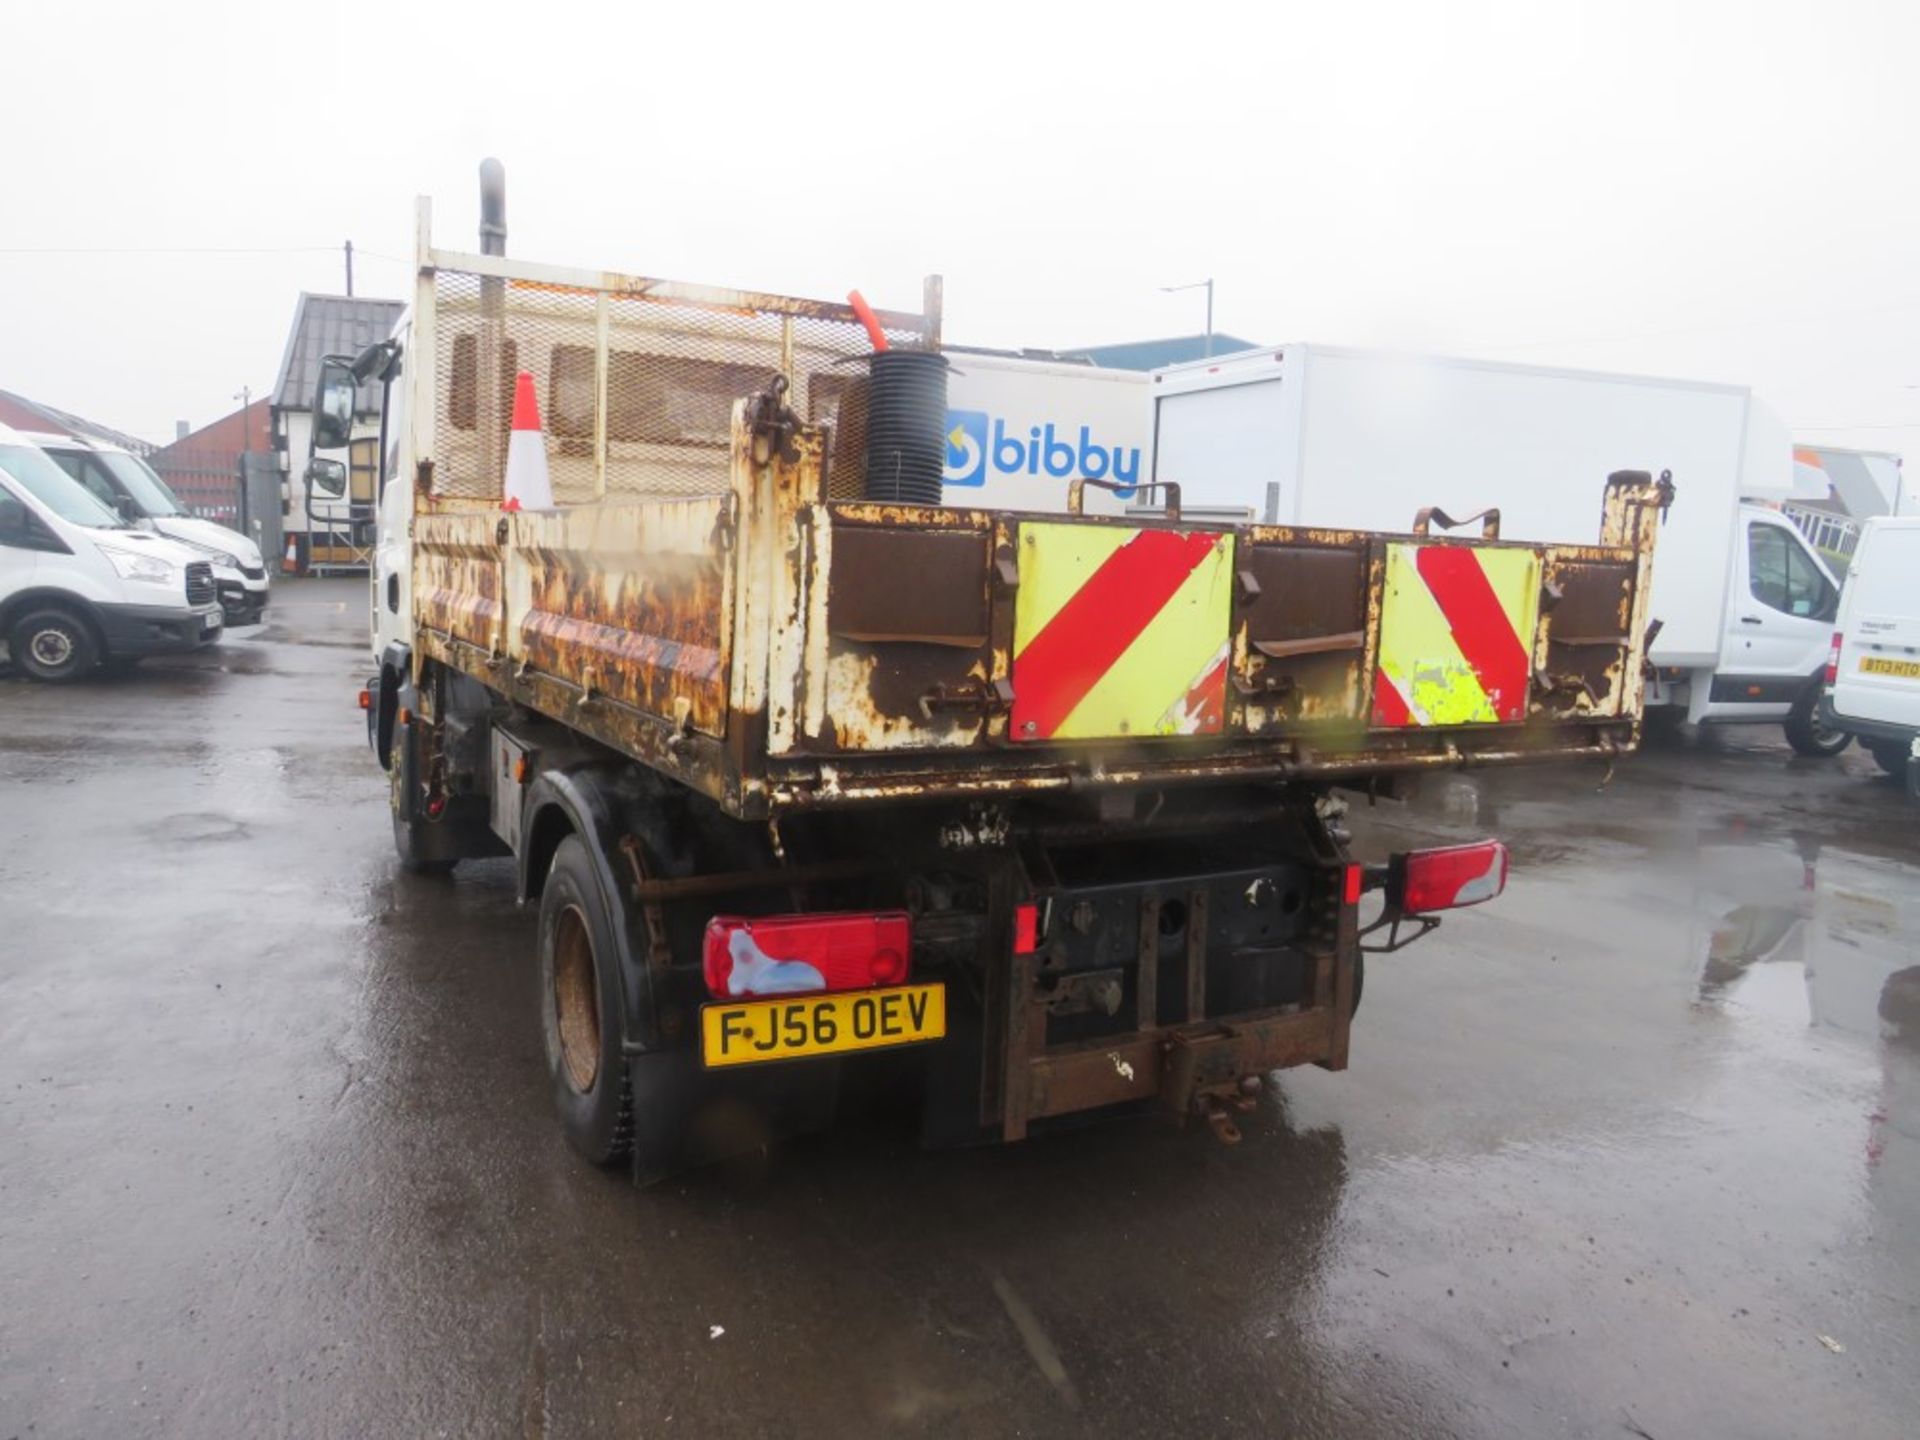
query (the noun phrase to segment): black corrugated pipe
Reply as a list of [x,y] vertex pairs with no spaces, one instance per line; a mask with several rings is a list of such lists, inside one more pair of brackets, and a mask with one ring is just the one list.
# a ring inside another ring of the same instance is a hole
[[940,505],[945,461],[948,363],[944,355],[931,351],[894,349],[870,355],[871,390],[868,402],[865,497],[873,501],[928,505]]

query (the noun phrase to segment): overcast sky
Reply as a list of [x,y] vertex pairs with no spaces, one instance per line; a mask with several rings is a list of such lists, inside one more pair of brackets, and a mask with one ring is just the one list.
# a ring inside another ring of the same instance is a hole
[[1214,276],[1217,328],[1254,339],[1378,345],[1749,383],[1773,402],[1801,438],[1920,454],[1920,138],[1911,86],[1920,69],[1920,4],[1703,4],[1051,5],[654,5],[459,4],[83,3],[11,7],[6,24],[8,165],[0,223],[0,386],[160,441],[180,418],[202,425],[273,383],[298,292],[341,290],[341,241],[355,241],[359,294],[404,296],[415,194],[432,194],[441,243],[473,248],[477,160],[494,153],[507,164],[511,253],[549,261],[837,298],[856,284],[878,305],[916,309],[924,272],[944,272],[950,340],[1061,346],[1200,330],[1203,297],[1156,287]]

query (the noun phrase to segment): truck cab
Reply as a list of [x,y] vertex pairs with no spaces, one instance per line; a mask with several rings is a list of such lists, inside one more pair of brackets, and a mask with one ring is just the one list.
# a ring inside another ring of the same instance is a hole
[[0,632],[15,668],[36,681],[63,682],[81,678],[102,663],[128,663],[148,655],[187,651],[218,641],[224,630],[211,567],[198,553],[126,521],[15,431],[0,425]]
[[1794,749],[1814,757],[1836,754],[1849,743],[1849,733],[1822,720],[1817,704],[1826,652],[1839,605],[1840,584],[1794,524],[1779,511],[1747,503],[1738,510],[1739,539],[1729,569],[1722,645],[1718,666],[1692,672],[1681,695],[1692,723],[1781,722]]
[[197,553],[212,569],[225,624],[230,627],[258,624],[263,620],[269,597],[269,581],[260,550],[252,540],[222,524],[192,515],[165,482],[144,460],[128,451],[70,436],[25,433],[24,438],[35,444],[88,491],[130,523],[147,528]]

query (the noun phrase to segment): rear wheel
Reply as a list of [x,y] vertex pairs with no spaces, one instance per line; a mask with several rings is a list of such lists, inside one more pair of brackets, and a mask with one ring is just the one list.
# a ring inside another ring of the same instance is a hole
[[[455,847],[445,825],[435,826],[413,814],[415,796],[407,795],[406,788],[414,771],[413,765],[395,763],[390,770],[390,798],[395,849],[402,868],[412,873],[426,875],[446,875],[452,871],[459,857],[448,852]],[[396,747],[414,745],[413,726],[398,727],[395,740]]]
[[1865,742],[1866,746],[1879,768],[1889,776],[1904,779],[1907,773],[1910,750],[1910,742],[1890,740],[1874,740]]
[[51,607],[30,612],[16,621],[8,633],[9,650],[14,664],[30,677],[50,684],[75,680],[93,669],[99,658],[99,648],[88,625],[79,616],[63,608]]
[[1846,731],[1829,728],[1821,717],[1818,701],[1819,692],[1815,686],[1808,686],[1783,726],[1787,741],[1798,754],[1813,758],[1828,758],[1839,755],[1852,741],[1852,735]]
[[633,1102],[624,1044],[624,1009],[614,928],[617,921],[582,839],[572,834],[560,842],[542,890],[538,937],[542,1030],[555,1105],[565,1137],[586,1159],[601,1166],[626,1159],[633,1142]]

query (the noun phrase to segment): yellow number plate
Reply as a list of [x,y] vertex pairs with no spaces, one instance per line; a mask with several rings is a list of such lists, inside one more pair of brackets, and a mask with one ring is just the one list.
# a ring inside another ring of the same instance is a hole
[[706,1006],[702,1009],[703,1059],[707,1067],[743,1065],[919,1043],[943,1038],[946,1030],[944,984],[923,984],[871,990]]
[[1889,675],[1905,678],[1920,678],[1920,661],[1891,659],[1871,656],[1861,658],[1859,669],[1862,673]]

